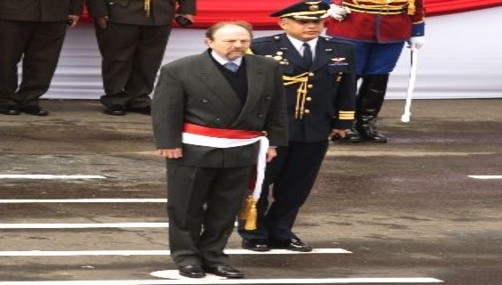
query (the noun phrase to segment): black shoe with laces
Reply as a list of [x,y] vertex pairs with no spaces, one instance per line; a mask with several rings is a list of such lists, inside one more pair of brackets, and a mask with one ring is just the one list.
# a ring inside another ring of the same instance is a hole
[[20,113],[17,107],[11,106],[0,106],[0,114],[9,115],[19,115]]
[[119,105],[110,105],[112,106],[107,106],[105,110],[103,112],[108,115],[118,116],[122,116],[126,114],[126,112],[125,108]]
[[43,109],[39,106],[38,105],[34,105],[32,106],[24,106],[19,109],[20,111],[25,113],[28,114],[38,116],[46,116],[50,113],[48,111]]
[[290,238],[292,239],[282,240],[271,240],[271,245],[273,248],[290,250],[292,251],[305,252],[309,252],[313,250],[312,246],[307,243],[304,242],[298,238]]
[[242,242],[242,248],[254,251],[260,252],[269,251],[270,249],[269,243],[268,240],[262,239],[243,239]]
[[206,275],[201,265],[186,265],[184,266],[180,266],[178,267],[179,273],[182,276],[192,278],[202,278],[206,276]]

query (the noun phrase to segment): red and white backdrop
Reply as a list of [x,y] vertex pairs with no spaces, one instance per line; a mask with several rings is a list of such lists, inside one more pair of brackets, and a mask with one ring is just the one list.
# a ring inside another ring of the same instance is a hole
[[[502,14],[502,0],[426,0],[426,45],[419,51],[418,74],[414,98],[423,99],[468,98],[502,98],[502,39],[498,22]],[[205,28],[218,21],[245,20],[253,24],[256,37],[279,33],[275,19],[267,15],[298,0],[197,0],[198,9],[197,22],[192,28],[175,28],[170,39],[164,59],[165,63],[186,55],[202,52],[206,48],[203,41]],[[100,60],[92,25],[85,15],[82,24],[69,31],[51,88],[44,98],[83,99],[98,99],[102,92],[100,76]],[[403,99],[406,93],[410,56],[409,51],[405,49],[392,75],[387,99]]]

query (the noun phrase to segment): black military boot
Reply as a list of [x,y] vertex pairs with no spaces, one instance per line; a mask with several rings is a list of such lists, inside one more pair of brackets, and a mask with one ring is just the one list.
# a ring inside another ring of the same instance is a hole
[[376,123],[378,114],[383,104],[388,82],[389,74],[380,74],[378,75],[371,75],[363,77],[356,101],[356,120],[354,128],[359,134],[361,140],[371,142],[386,143],[388,139],[376,130]]

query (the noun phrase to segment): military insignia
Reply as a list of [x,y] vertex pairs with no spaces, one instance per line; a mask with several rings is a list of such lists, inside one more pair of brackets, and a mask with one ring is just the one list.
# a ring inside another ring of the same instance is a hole
[[308,9],[311,11],[319,11],[319,8],[320,10],[318,3],[319,5],[320,1],[315,1],[311,2],[305,2],[305,4],[309,5]]
[[327,52],[332,52],[333,50],[334,49],[328,48],[324,50]]
[[273,59],[277,61],[279,61],[283,60],[283,57],[278,55],[279,56],[274,56]]
[[330,66],[346,66],[350,64],[347,62],[345,57],[339,57],[337,58],[331,58],[332,63],[328,64]]
[[281,47],[280,50],[285,51],[289,50],[288,49],[287,47]]
[[317,5],[310,5],[309,8],[310,11],[318,11],[319,10],[319,6]]
[[284,54],[283,53],[282,51],[277,51],[276,54],[280,56]]

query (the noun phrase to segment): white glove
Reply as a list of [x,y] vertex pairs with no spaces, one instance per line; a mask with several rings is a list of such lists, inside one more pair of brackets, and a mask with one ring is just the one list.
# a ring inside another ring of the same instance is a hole
[[420,49],[425,43],[425,37],[423,36],[414,36],[416,37],[411,37],[408,41],[408,47],[415,51],[416,50]]
[[330,4],[330,9],[328,9],[327,13],[332,17],[337,20],[340,21],[344,20],[347,16],[347,15],[351,13],[350,9],[348,7],[344,7],[334,4]]

